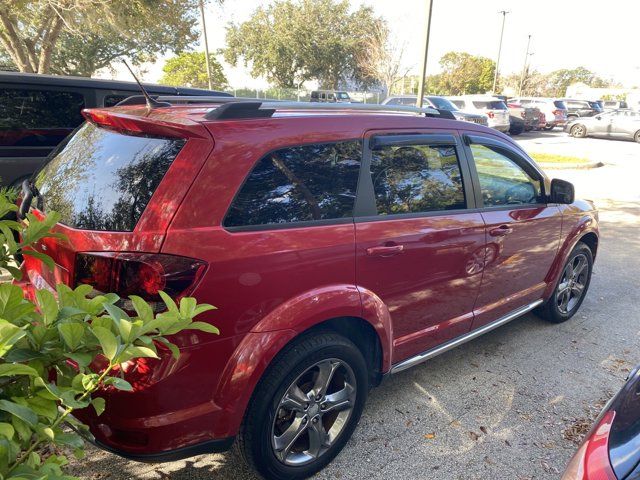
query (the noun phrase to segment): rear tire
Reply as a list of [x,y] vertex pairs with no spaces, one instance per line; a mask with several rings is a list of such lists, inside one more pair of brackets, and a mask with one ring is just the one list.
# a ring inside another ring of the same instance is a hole
[[544,126],[542,129],[545,131],[549,131],[553,130],[554,126],[555,125],[547,125],[549,126]]
[[570,319],[579,309],[587,293],[590,283],[593,266],[593,255],[590,248],[584,243],[579,242],[573,250],[566,263],[551,296],[547,302],[534,311],[538,316],[552,323],[561,323]]
[[[340,452],[351,436],[360,418],[368,392],[368,373],[365,361],[359,349],[350,340],[331,332],[320,332],[296,340],[282,351],[262,377],[249,403],[238,439],[240,450],[248,464],[268,480],[291,480],[307,478],[324,468]],[[327,383],[323,378],[331,378]]]
[[587,133],[587,131],[586,127],[582,124],[576,124],[571,127],[570,131],[570,135],[575,138],[582,138],[586,137]]
[[634,136],[634,140],[638,143],[640,143],[640,130],[636,132]]

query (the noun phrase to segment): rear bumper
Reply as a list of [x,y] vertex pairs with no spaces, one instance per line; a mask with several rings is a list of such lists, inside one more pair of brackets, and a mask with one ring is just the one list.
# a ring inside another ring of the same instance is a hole
[[171,462],[203,454],[221,453],[229,450],[233,444],[235,437],[228,437],[204,442],[194,445],[168,451],[157,453],[132,453],[112,447],[95,440],[91,442],[98,447],[109,452],[130,460],[147,463],[156,463]]

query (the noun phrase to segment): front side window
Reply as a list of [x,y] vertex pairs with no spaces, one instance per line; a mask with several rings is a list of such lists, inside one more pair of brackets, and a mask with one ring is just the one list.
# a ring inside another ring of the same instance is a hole
[[471,148],[478,174],[484,205],[486,207],[530,204],[543,202],[541,181],[530,175],[512,159],[496,147],[475,144],[471,144]]
[[386,146],[372,152],[371,172],[378,215],[387,215],[461,209],[466,207],[460,168],[455,146],[442,146],[414,145],[416,146]]
[[338,143],[306,145],[281,149],[267,155],[257,163],[234,200],[225,218],[224,225],[228,227],[251,226],[347,218],[352,216],[353,212],[362,151],[361,141],[350,141]]

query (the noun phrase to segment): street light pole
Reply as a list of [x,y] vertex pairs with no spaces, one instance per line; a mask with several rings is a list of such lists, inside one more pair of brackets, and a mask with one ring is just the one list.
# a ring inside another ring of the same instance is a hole
[[199,2],[204,40],[205,52],[205,59],[207,74],[208,82],[208,86],[209,90],[213,90],[212,82],[209,52],[207,35],[205,19],[204,0],[200,0]]
[[423,100],[425,87],[425,82],[427,62],[428,52],[429,47],[430,29],[432,14],[433,4],[433,0],[428,0],[427,5],[427,22],[425,36],[425,48],[423,57],[421,74],[419,79],[419,83],[417,100],[416,104],[418,108],[422,108],[423,104]]
[[499,12],[503,15],[503,18],[500,38],[498,54],[494,76],[493,87],[491,92],[495,94],[497,83],[498,73],[501,53],[503,37],[506,18],[506,14],[511,12],[504,10]]
[[522,95],[522,91],[525,74],[526,72],[527,64],[529,56],[529,52],[532,34],[528,34],[528,39],[525,57],[524,60],[523,68],[520,81],[519,86],[518,94],[521,96]]

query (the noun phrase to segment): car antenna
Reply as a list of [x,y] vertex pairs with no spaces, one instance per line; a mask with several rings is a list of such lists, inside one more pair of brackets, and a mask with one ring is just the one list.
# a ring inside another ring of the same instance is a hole
[[145,98],[147,107],[150,110],[161,107],[169,107],[172,105],[167,102],[161,102],[154,99],[150,96],[134,73],[132,69],[124,58],[122,61],[125,65],[137,83],[142,93]]

